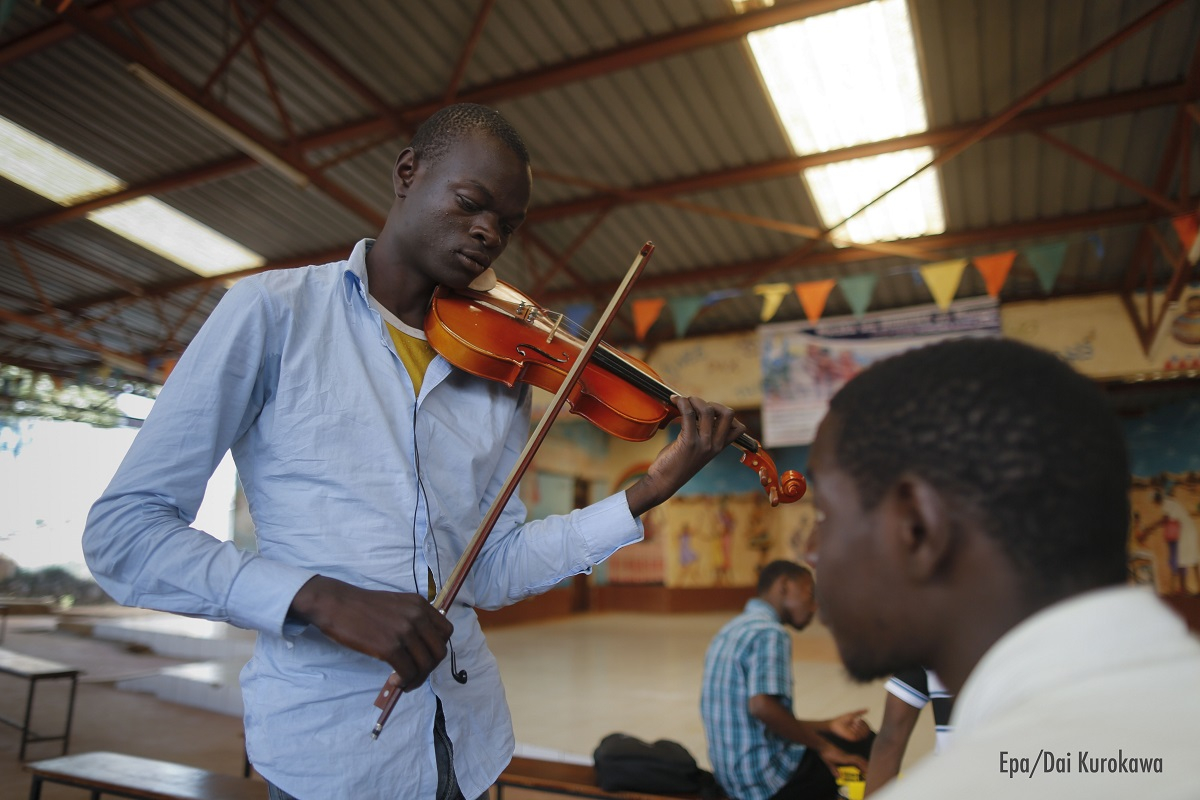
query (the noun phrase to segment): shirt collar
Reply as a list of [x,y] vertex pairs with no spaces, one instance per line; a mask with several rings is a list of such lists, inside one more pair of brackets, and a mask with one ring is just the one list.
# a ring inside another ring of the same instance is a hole
[[774,607],[759,597],[754,597],[748,600],[744,608],[744,612],[756,615],[767,616],[777,623],[781,623],[779,616]]
[[349,303],[356,293],[366,301],[368,293],[368,280],[366,260],[366,254],[374,243],[375,239],[363,239],[356,243],[346,263],[345,273],[346,279],[345,283],[346,299]]

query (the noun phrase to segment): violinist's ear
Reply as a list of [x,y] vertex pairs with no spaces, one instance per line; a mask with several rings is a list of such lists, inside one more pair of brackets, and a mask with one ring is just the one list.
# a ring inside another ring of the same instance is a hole
[[413,148],[409,147],[401,151],[397,159],[393,174],[394,194],[399,198],[405,197],[416,170],[416,156]]

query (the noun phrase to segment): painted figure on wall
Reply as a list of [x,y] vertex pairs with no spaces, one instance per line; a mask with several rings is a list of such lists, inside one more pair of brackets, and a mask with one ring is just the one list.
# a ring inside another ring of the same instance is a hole
[[695,495],[675,498],[657,509],[654,518],[665,559],[663,583],[669,587],[698,588],[755,586],[761,567],[773,559],[789,557],[791,550],[787,539],[804,512],[795,507],[811,505],[802,501],[771,508],[762,493],[755,492],[723,495]]
[[1130,569],[1133,582],[1152,583],[1160,594],[1200,594],[1200,484],[1194,475],[1172,477],[1163,475],[1150,480],[1136,479],[1132,495],[1134,511],[1130,542]]

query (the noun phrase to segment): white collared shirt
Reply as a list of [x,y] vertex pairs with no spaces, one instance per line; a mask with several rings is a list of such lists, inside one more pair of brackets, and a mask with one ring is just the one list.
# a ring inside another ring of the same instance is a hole
[[888,785],[878,800],[949,798],[989,798],[1120,800],[1196,800],[1200,792],[1200,644],[1179,618],[1146,588],[1118,587],[1089,592],[1060,602],[1032,616],[1007,633],[980,660],[956,698],[952,719],[955,734],[946,750]]

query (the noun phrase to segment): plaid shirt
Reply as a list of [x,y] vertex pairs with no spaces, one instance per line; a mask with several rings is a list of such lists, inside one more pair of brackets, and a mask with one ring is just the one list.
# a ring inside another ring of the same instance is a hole
[[788,741],[768,731],[764,724],[749,714],[748,701],[753,695],[774,695],[790,711],[792,706],[791,639],[772,607],[762,600],[755,598],[748,601],[743,612],[724,626],[713,639],[706,654],[701,701],[701,712],[707,740],[709,758],[715,776],[730,797],[739,800],[767,800],[783,786],[797,769],[806,747]]

